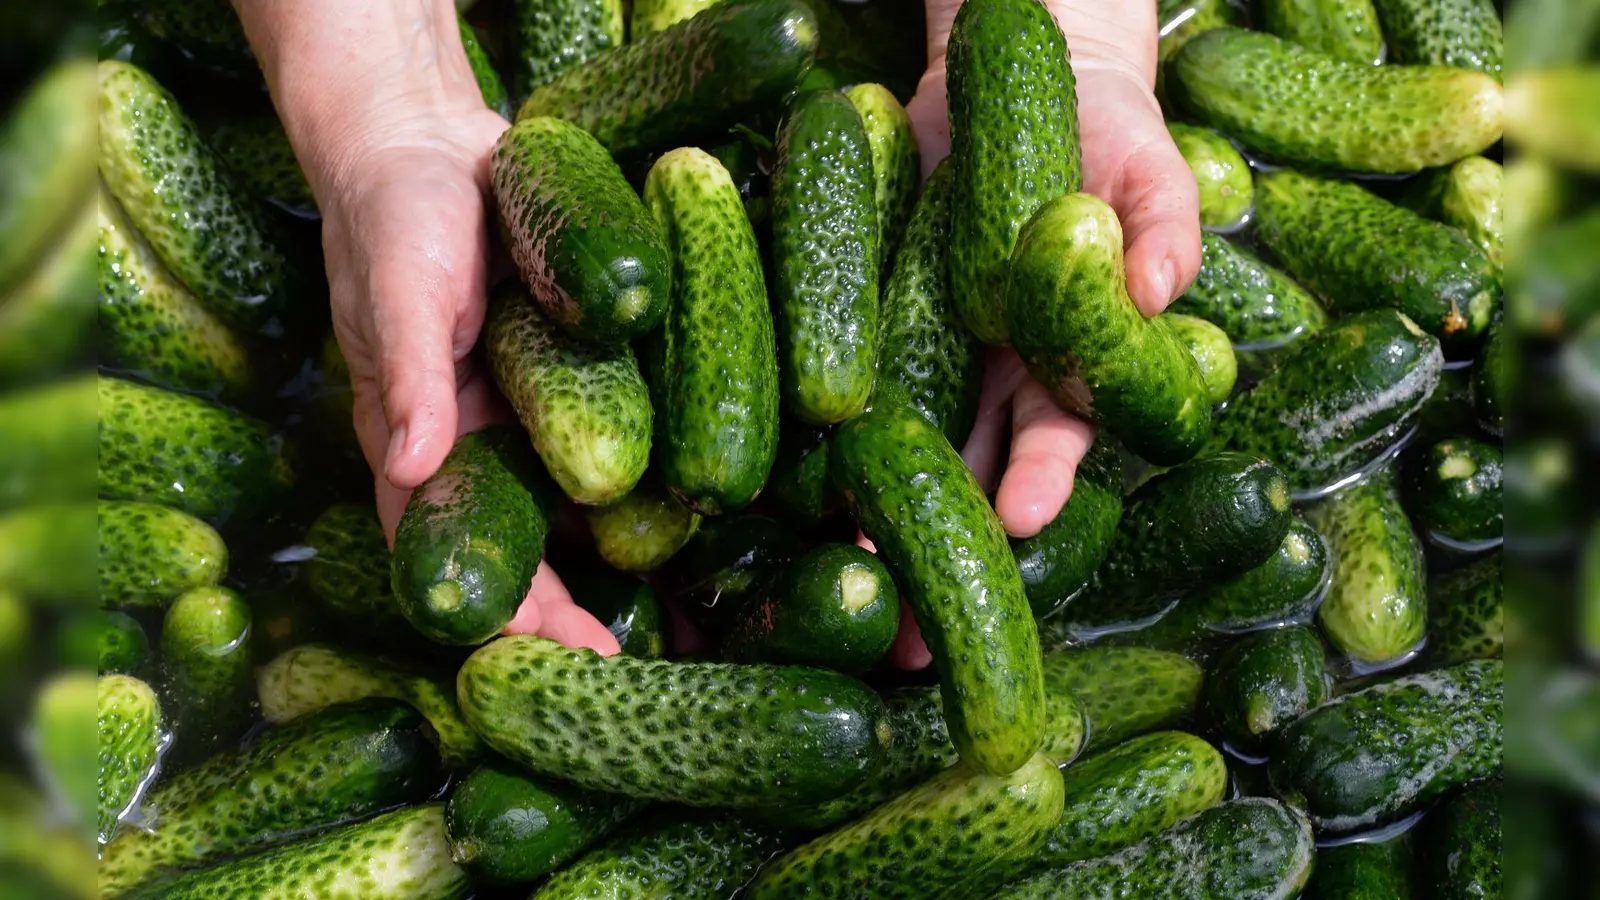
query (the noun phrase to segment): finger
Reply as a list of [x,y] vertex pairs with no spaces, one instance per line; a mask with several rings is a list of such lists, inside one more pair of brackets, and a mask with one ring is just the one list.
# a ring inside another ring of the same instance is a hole
[[1142,146],[1129,160],[1124,179],[1124,189],[1113,202],[1123,223],[1129,293],[1146,317],[1158,314],[1186,291],[1200,268],[1201,240],[1198,216],[1198,191],[1192,172],[1164,130],[1158,139]]
[[551,601],[541,605],[542,623],[538,631],[540,636],[553,640],[569,648],[587,648],[603,656],[620,654],[620,646],[614,635],[591,614],[576,605],[569,599]]
[[984,383],[973,428],[962,450],[963,458],[985,491],[992,492],[999,481],[1005,431],[1010,420],[1011,398],[1027,373],[1016,352],[1006,349],[997,349],[990,352],[985,371]]
[[[512,619],[501,632],[507,635],[530,634],[538,634],[542,623],[542,607],[530,594],[519,606]],[[545,568],[541,562],[541,569]]]
[[457,383],[453,344],[453,323],[446,322],[441,280],[425,271],[380,264],[374,271],[371,287],[380,398],[389,435],[381,470],[390,483],[403,488],[415,487],[436,471],[453,442],[457,427]]
[[908,605],[902,601],[899,629],[889,651],[888,657],[892,665],[907,671],[919,671],[932,663],[932,657],[920,634],[920,630]]
[[995,508],[1008,533],[1014,537],[1031,537],[1057,516],[1071,494],[1074,473],[1094,438],[1093,426],[1065,412],[1036,380],[1028,377],[1017,390],[1012,407],[1013,433],[1008,464],[996,498]]
[[930,66],[921,79],[913,97],[907,105],[906,110],[916,136],[921,163],[921,177],[927,178],[940,161],[949,155],[951,137],[946,90],[945,64],[942,54],[937,58],[930,56]]

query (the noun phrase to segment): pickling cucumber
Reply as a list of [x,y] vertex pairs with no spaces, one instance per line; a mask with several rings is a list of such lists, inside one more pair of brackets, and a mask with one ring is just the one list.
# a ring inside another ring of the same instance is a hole
[[252,701],[251,612],[240,596],[228,587],[198,587],[177,598],[167,610],[162,625],[160,645],[170,717],[176,737],[175,754],[182,760],[202,759],[218,747],[236,740],[247,722]]
[[1260,372],[1267,371],[1302,347],[1307,339],[1324,330],[1329,318],[1318,300],[1284,273],[1236,243],[1215,234],[1203,233],[1201,268],[1190,288],[1169,307],[1169,311],[1203,318],[1221,328],[1231,338],[1240,366]]
[[228,571],[228,548],[219,534],[206,523],[180,511],[152,503],[104,500],[98,502],[99,563],[98,570],[100,606],[122,608],[160,608],[190,589],[219,583]]
[[1377,65],[1383,52],[1384,36],[1373,0],[1266,0],[1260,4],[1261,29],[1308,49],[1348,62],[1369,65]]
[[503,117],[510,117],[511,111],[507,91],[487,51],[482,45],[475,30],[465,17],[458,14],[458,30],[464,53],[485,105],[491,110]]
[[93,554],[97,521],[95,504],[86,502],[31,505],[0,514],[0,586],[36,607],[71,610],[92,608],[97,592],[96,561]]
[[183,0],[154,0],[139,4],[141,19],[155,35],[168,42],[186,57],[203,66],[235,74],[254,73],[258,68],[240,21],[231,4],[205,0],[194,2]]
[[759,600],[742,607],[723,646],[723,658],[733,662],[759,661],[820,666],[854,674],[865,672],[883,657],[898,634],[900,613],[899,593],[886,566],[873,554],[852,544],[821,544],[787,567]]
[[1157,7],[1159,40],[1158,45],[1158,62],[1155,91],[1164,113],[1171,117],[1171,102],[1166,84],[1171,61],[1186,42],[1196,35],[1212,28],[1244,24],[1244,8],[1230,0],[1158,0]]
[[1227,140],[1212,130],[1203,127],[1171,122],[1166,126],[1195,178],[1199,189],[1201,225],[1208,228],[1227,229],[1240,225],[1252,210],[1254,192],[1252,172],[1247,162]]
[[96,378],[84,373],[0,394],[0,470],[8,474],[0,483],[0,511],[30,505],[84,500],[96,494],[97,422],[100,406]]
[[1499,541],[1503,535],[1502,452],[1498,447],[1473,438],[1455,437],[1442,440],[1425,449],[1415,461],[1407,483],[1412,510],[1419,530],[1430,542],[1448,549],[1471,550]]
[[1074,473],[1072,493],[1060,513],[1037,534],[1028,538],[1009,540],[1018,565],[1030,607],[1037,619],[1047,617],[1080,592],[1089,582],[1109,552],[1124,510],[1122,461],[1114,442],[1104,437],[1095,442]]
[[1216,325],[1202,318],[1171,312],[1162,317],[1169,329],[1195,360],[1201,373],[1207,400],[1215,406],[1224,403],[1232,394],[1238,375],[1237,363],[1229,337]]
[[137,674],[149,659],[150,649],[149,640],[140,622],[125,613],[102,610],[87,614],[87,621],[92,623],[95,633],[96,669],[99,674]]
[[1382,841],[1349,843],[1319,849],[1315,870],[1307,886],[1304,900],[1411,900],[1413,894],[1410,877],[1412,858],[1408,836],[1402,835]]
[[800,541],[777,521],[763,516],[743,515],[711,519],[701,528],[671,563],[666,581],[669,593],[695,626],[716,640],[725,635],[740,611],[774,574],[804,552]]
[[115,674],[98,677],[97,686],[98,799],[95,831],[101,844],[110,840],[116,832],[119,817],[138,797],[165,742],[162,714],[156,694],[147,683],[133,676]]
[[1435,897],[1494,898],[1503,896],[1502,848],[1503,836],[1500,799],[1504,789],[1499,779],[1469,784],[1429,814],[1425,829],[1429,852],[1424,855],[1426,883]]
[[[831,430],[805,424],[792,417],[784,417],[780,424],[778,454],[765,496],[770,503],[771,511],[788,525],[802,531],[817,526],[843,508],[843,499],[831,483],[828,472],[828,438]],[[885,385],[881,370],[878,386]]]
[[0,293],[9,294],[49,247],[79,207],[72,201],[85,195],[94,149],[93,69],[88,61],[73,57],[49,67],[9,103],[6,120],[0,127],[0,145],[7,159],[7,176],[0,190]]
[[1460,229],[1486,254],[1495,273],[1502,273],[1505,229],[1504,221],[1505,173],[1500,163],[1481,156],[1470,156],[1450,166],[1426,175],[1421,203],[1424,214]]
[[95,205],[82,201],[79,212],[56,242],[9,291],[6,301],[0,305],[0,385],[34,384],[49,376],[63,372],[87,358],[92,341],[90,334],[97,317],[95,283],[97,271],[98,216]]
[[622,652],[641,658],[656,659],[665,655],[667,638],[667,614],[654,589],[646,582],[634,576],[614,571],[603,565],[577,565],[562,575],[563,582],[572,595],[574,602],[597,618],[617,640]]
[[1431,579],[1429,583],[1427,642],[1423,657],[1430,666],[1451,666],[1473,659],[1499,658],[1503,653],[1505,625],[1504,586],[1500,554],[1496,552],[1466,566]]
[[1501,80],[1503,76],[1504,43],[1500,16],[1492,0],[1373,0],[1391,59],[1397,63],[1416,66],[1441,66],[1474,70]]
[[1203,589],[1196,595],[1183,601],[1183,605],[1193,609],[1197,620],[1203,627],[1222,632],[1238,632],[1307,619],[1316,605],[1321,602],[1332,573],[1331,555],[1326,541],[1319,532],[1302,518],[1296,517],[1276,552],[1268,560],[1235,579]]
[[869,142],[874,178],[875,207],[877,211],[880,282],[886,282],[915,203],[920,175],[919,149],[911,121],[905,109],[891,91],[882,85],[868,82],[851,86],[845,94],[860,116]]
[[1330,679],[1326,671],[1326,655],[1320,637],[1308,627],[1299,626],[1256,632],[1239,639],[1212,663],[1205,680],[1205,702],[1220,733],[1237,748],[1253,754],[1263,750],[1282,727],[1325,702],[1330,694]]
[[625,29],[624,4],[619,0],[516,0],[512,8],[512,23],[515,29],[516,62],[515,71],[519,95],[523,96],[570,70],[624,45]]
[[628,27],[628,37],[631,42],[637,42],[680,22],[691,18],[707,8],[716,4],[721,0],[636,0],[631,5]]
[[205,138],[239,184],[256,197],[300,217],[313,218],[320,215],[315,197],[279,118],[270,112],[223,122],[211,127]]
[[687,900],[722,900],[742,886],[787,842],[775,831],[752,826],[732,817],[677,813],[638,823],[559,871],[531,896],[530,900],[589,900],[597,896],[653,896]]
[[612,567],[625,572],[649,572],[661,568],[693,537],[701,522],[701,516],[685,505],[664,486],[656,476],[649,472],[622,498],[610,504],[585,508],[584,515],[600,556]]
[[1199,705],[1204,670],[1197,663],[1180,654],[1137,647],[1092,646],[1087,648],[1046,653],[1042,659],[1047,696],[1074,696],[1082,706],[1089,736],[1084,752],[1091,752],[1116,745],[1132,737],[1174,725],[1189,717]]
[[311,524],[302,542],[312,551],[301,567],[307,587],[323,604],[350,619],[369,622],[377,620],[389,625],[399,619],[392,586],[391,557],[374,505],[339,502],[329,506]]

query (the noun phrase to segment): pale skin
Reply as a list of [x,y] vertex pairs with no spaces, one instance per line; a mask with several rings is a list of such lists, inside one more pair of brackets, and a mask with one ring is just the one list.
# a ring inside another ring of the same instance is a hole
[[[484,105],[462,50],[452,0],[234,0],[289,136],[323,213],[323,238],[336,334],[352,373],[357,436],[375,476],[379,515],[390,538],[410,491],[436,471],[458,435],[510,418],[509,409],[470,355],[482,325],[490,276],[493,204],[486,199],[490,152],[508,123]],[[1198,194],[1192,175],[1168,136],[1153,91],[1157,53],[1155,0],[1047,0],[1067,37],[1077,84],[1086,189],[1111,203],[1124,223],[1130,294],[1147,315],[1155,315],[1184,290],[1199,268]],[[1034,535],[1057,514],[1070,495],[1073,473],[1095,437],[1093,427],[1061,410],[1007,349],[991,353],[976,427],[962,453],[986,489],[997,490],[995,507],[1009,534]],[[602,624],[576,606],[557,575],[543,562],[508,633],[537,633],[569,645],[615,654],[618,645]],[[925,174],[949,152],[943,50],[960,0],[927,0],[929,68],[908,108],[917,132]],[[908,616],[891,656],[906,668],[926,666],[929,657]],[[1008,427],[1011,435],[1008,458],[999,457]]]

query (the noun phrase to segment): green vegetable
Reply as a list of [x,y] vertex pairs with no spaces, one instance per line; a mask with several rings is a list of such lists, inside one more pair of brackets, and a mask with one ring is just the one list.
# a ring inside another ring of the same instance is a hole
[[1512,374],[1509,369],[1514,363],[1514,355],[1508,356],[1515,349],[1514,338],[1506,336],[1502,326],[1498,320],[1490,329],[1473,370],[1471,395],[1479,426],[1494,436],[1502,436],[1505,428],[1505,410],[1509,404]]
[[657,659],[665,655],[667,615],[660,600],[650,585],[636,577],[618,572],[601,565],[579,565],[562,574],[562,580],[578,605],[596,617],[618,641],[623,652],[640,658]]
[[7,298],[0,306],[0,386],[32,382],[61,371],[82,360],[92,341],[88,333],[96,320],[95,283],[97,264],[98,217],[95,206],[85,202],[71,224],[39,262],[13,287],[7,289]]
[[[56,804],[53,814],[69,818],[81,853],[92,823],[102,841],[117,827],[116,819],[136,801],[151,775],[163,737],[160,731],[160,710],[142,681],[118,675],[100,677],[85,671],[67,671],[50,675],[37,686],[30,717],[19,723],[19,733],[25,735],[28,765]],[[29,828],[37,828],[49,821],[42,812],[29,822]],[[119,684],[102,683],[115,678]],[[92,734],[91,723],[99,728]]]
[[1265,0],[1260,7],[1262,30],[1309,49],[1348,62],[1369,65],[1377,65],[1383,52],[1384,36],[1373,0]]
[[1045,653],[1042,663],[1048,696],[1074,696],[1083,707],[1088,736],[1085,753],[1111,747],[1133,737],[1177,724],[1192,715],[1200,699],[1203,671],[1198,664],[1180,654],[1137,647],[1092,646],[1087,648]]
[[114,674],[99,677],[97,684],[98,807],[95,829],[101,844],[110,840],[117,828],[118,819],[137,799],[164,742],[162,714],[155,692],[144,682],[131,676]]
[[0,393],[0,470],[7,474],[0,482],[0,510],[33,504],[83,500],[95,495],[96,432],[99,404],[95,387],[98,381],[87,374],[65,378],[29,388]]
[[598,896],[669,896],[677,900],[721,900],[748,881],[784,843],[773,831],[752,827],[735,818],[673,815],[640,822],[556,873],[530,900],[586,900]]
[[695,626],[714,639],[724,637],[742,607],[752,600],[770,577],[801,554],[803,549],[795,536],[774,520],[753,514],[712,519],[705,524],[673,560],[668,579],[671,594]]
[[1158,63],[1155,92],[1164,112],[1170,115],[1171,105],[1167,84],[1167,72],[1171,61],[1188,41],[1198,34],[1216,27],[1240,25],[1244,24],[1244,8],[1229,0],[1158,0],[1157,9],[1159,20]]
[[1221,328],[1202,318],[1176,313],[1163,316],[1169,329],[1195,360],[1201,373],[1208,400],[1214,405],[1221,405],[1231,396],[1237,379],[1237,363],[1229,337]]
[[319,216],[316,200],[282,124],[275,114],[263,114],[229,121],[211,128],[206,140],[238,183],[256,197],[302,217]]
[[1578,329],[1600,312],[1600,273],[1591,264],[1590,251],[1600,237],[1600,209],[1588,209],[1556,222],[1533,229],[1513,246],[1517,262],[1507,274],[1507,292],[1511,298],[1509,313],[1521,332],[1534,336],[1558,338]]
[[1434,897],[1492,898],[1503,897],[1501,795],[1504,787],[1498,779],[1476,783],[1464,788],[1430,813],[1426,821],[1430,851],[1422,857],[1426,862],[1426,880]]
[[[775,513],[787,524],[800,530],[815,527],[842,509],[843,499],[833,487],[828,474],[828,429],[820,429],[786,416],[781,419],[778,453],[765,495]],[[877,386],[885,385],[884,374],[881,370]]]
[[87,609],[93,606],[97,591],[95,547],[96,510],[94,504],[81,502],[29,506],[0,515],[0,587],[25,598],[31,605],[71,609]]
[[488,53],[480,42],[476,32],[464,17],[458,15],[459,33],[463,49],[485,105],[491,110],[504,117],[509,117],[511,112],[507,91],[498,74]]
[[1328,700],[1331,680],[1326,671],[1326,654],[1320,638],[1309,627],[1298,626],[1252,633],[1240,639],[1213,662],[1205,680],[1205,701],[1222,735],[1239,749],[1254,753],[1265,749],[1280,728]]
[[1483,72],[1499,80],[1503,78],[1503,43],[1501,19],[1492,0],[1374,0],[1391,60],[1396,63],[1411,65],[1447,66]]
[[1431,666],[1451,666],[1476,658],[1499,658],[1503,651],[1505,624],[1501,555],[1497,552],[1462,568],[1431,579],[1429,585],[1427,643],[1423,659]]
[[190,3],[185,0],[152,0],[139,4],[142,15],[141,19],[153,33],[180,49],[185,56],[206,67],[219,69],[236,74],[254,73],[258,68],[240,22],[231,4],[205,0]]
[[1241,632],[1261,627],[1305,620],[1322,600],[1332,575],[1331,555],[1326,541],[1317,530],[1301,518],[1291,519],[1290,527],[1277,551],[1263,563],[1235,579],[1208,587],[1183,602],[1183,606],[1194,610],[1197,621],[1207,628],[1223,632]]
[[1451,549],[1468,549],[1499,542],[1503,534],[1502,489],[1502,453],[1499,447],[1475,439],[1462,437],[1441,440],[1423,451],[1407,484],[1419,531],[1432,543]]
[[0,295],[9,294],[70,222],[70,217],[79,207],[73,200],[87,195],[85,174],[91,169],[95,122],[89,98],[93,95],[93,70],[88,61],[73,57],[49,67],[11,101],[5,122],[0,125],[0,156],[5,157],[6,173],[0,184]]
[[874,83],[861,83],[851,87],[844,93],[860,116],[869,142],[874,178],[875,207],[877,211],[880,272],[880,283],[887,281],[916,199],[920,173],[920,159],[916,136],[907,112],[889,89]]
[[1580,171],[1592,172],[1600,167],[1600,142],[1595,139],[1600,130],[1600,119],[1583,103],[1594,96],[1600,75],[1592,65],[1562,65],[1536,71],[1522,70],[1514,80],[1505,107],[1508,113],[1505,125],[1506,133],[1522,153]]
[[1075,471],[1071,496],[1056,517],[1033,537],[1010,540],[1012,552],[1018,564],[1029,604],[1036,618],[1046,618],[1084,589],[1107,556],[1123,514],[1123,466],[1115,444],[1106,439],[1096,441]]
[[734,662],[762,661],[826,667],[853,674],[865,672],[884,656],[898,633],[900,613],[899,594],[887,568],[875,555],[855,545],[821,544],[789,566],[758,602],[743,606],[723,647],[724,658]]
[[512,8],[512,21],[516,35],[515,75],[519,93],[523,96],[591,60],[602,57],[624,45],[624,4],[619,0],[516,0]]
[[1195,177],[1200,191],[1200,220],[1203,227],[1226,229],[1242,224],[1253,206],[1253,175],[1247,162],[1225,138],[1210,129],[1173,122],[1168,124],[1168,130]]
[[631,8],[628,31],[630,41],[636,42],[678,23],[691,18],[722,0],[635,0]]
[[321,513],[307,531],[303,542],[313,551],[302,565],[303,575],[311,592],[326,605],[349,618],[369,622],[374,618],[391,625],[399,616],[391,582],[391,557],[375,508],[370,504],[335,503]]
[[1275,267],[1269,266],[1245,248],[1217,235],[1203,232],[1201,269],[1187,292],[1168,308],[1172,312],[1200,317],[1220,327],[1229,336],[1242,367],[1258,371],[1269,370],[1302,347],[1307,339],[1324,330],[1329,318],[1316,298]]
[[206,523],[177,510],[151,503],[103,500],[98,503],[99,541],[99,603],[104,607],[131,608],[162,608],[171,600],[191,589],[219,583],[228,571],[228,548],[219,534]]
[[1318,849],[1315,870],[1304,894],[1305,900],[1411,900],[1412,892],[1410,881],[1411,854],[1407,837],[1403,835],[1379,842],[1356,842]]
[[198,587],[178,597],[167,610],[162,627],[160,646],[178,751],[187,759],[203,758],[215,749],[236,739],[248,721],[252,698],[251,611],[238,594],[229,588]]
[[654,476],[648,474],[624,497],[609,505],[585,508],[584,514],[600,555],[611,566],[625,572],[648,572],[661,568],[689,541],[700,525],[701,516],[683,504]]
[[97,611],[87,614],[87,621],[91,623],[95,632],[97,656],[96,670],[101,674],[132,674],[144,666],[149,656],[150,649],[148,637],[138,621],[124,613],[113,611]]
[[1471,383],[1475,374],[1470,367],[1448,367],[1441,372],[1439,382],[1424,404],[1418,416],[1420,426],[1426,434],[1471,434],[1477,427],[1471,397]]
[[1446,168],[1437,170],[1426,179],[1423,208],[1424,214],[1460,229],[1486,254],[1497,276],[1503,267],[1505,174],[1501,164],[1481,156],[1470,156]]

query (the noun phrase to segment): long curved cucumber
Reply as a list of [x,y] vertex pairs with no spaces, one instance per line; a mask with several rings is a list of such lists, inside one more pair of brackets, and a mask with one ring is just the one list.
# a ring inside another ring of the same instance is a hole
[[1392,61],[1400,64],[1441,66],[1474,70],[1502,80],[1504,64],[1504,42],[1501,19],[1494,0],[1373,0]]

